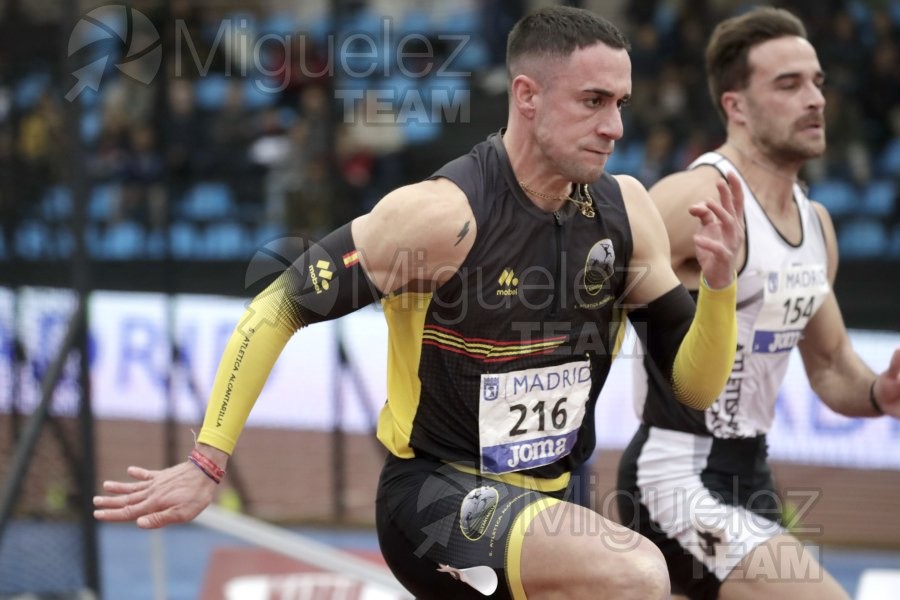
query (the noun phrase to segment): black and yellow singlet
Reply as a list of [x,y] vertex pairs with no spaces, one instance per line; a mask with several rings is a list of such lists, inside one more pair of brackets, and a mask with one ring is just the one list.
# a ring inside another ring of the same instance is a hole
[[467,154],[445,165],[432,176],[450,179],[466,194],[477,223],[476,242],[455,276],[432,293],[396,293],[382,300],[389,326],[388,397],[378,423],[378,437],[395,457],[406,458],[422,455],[468,466],[482,473],[515,478],[518,474],[544,479],[558,478],[588,459],[595,445],[594,404],[607,375],[624,315],[620,308],[632,246],[630,227],[618,182],[606,174],[589,186],[575,189],[579,200],[592,199],[596,215],[586,218],[572,202],[553,214],[542,211],[531,202],[517,183],[499,134],[494,134]]

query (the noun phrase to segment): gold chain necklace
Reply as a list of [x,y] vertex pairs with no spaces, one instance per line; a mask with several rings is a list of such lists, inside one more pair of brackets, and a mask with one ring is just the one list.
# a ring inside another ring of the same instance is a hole
[[[548,201],[556,201],[563,200],[571,202],[577,206],[580,213],[587,218],[594,218],[596,214],[593,205],[593,201],[587,184],[582,184],[581,191],[587,197],[584,199],[577,199],[571,195],[562,197],[556,197],[539,191],[532,188],[524,181],[520,180],[519,185],[526,193]],[[579,192],[576,184],[575,191],[575,195]]]

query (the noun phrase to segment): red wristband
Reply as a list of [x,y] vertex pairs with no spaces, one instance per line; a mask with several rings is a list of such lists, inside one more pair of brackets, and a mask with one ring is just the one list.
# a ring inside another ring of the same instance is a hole
[[218,485],[225,476],[225,470],[221,468],[210,459],[195,449],[193,449],[188,458],[193,463],[206,475]]

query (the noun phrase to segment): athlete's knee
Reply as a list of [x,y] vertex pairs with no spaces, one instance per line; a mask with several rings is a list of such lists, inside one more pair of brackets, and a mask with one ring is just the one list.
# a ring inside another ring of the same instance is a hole
[[549,509],[533,522],[523,545],[522,566],[523,581],[529,600],[547,597],[584,598],[647,599],[667,598],[669,591],[669,581],[665,561],[661,553],[650,540],[585,508],[565,503]]
[[[577,583],[596,594],[599,589],[604,591],[603,598],[618,599],[664,599],[669,597],[670,587],[668,572],[664,557],[657,547],[647,539],[633,532],[628,532],[633,536],[630,542],[625,544],[618,544],[602,537],[596,539],[590,551],[585,553],[580,567],[586,574],[585,580]],[[570,597],[598,597],[589,593],[585,595],[574,595]]]
[[620,598],[634,598],[661,599],[668,598],[670,593],[670,586],[667,568],[664,558],[656,546],[644,538],[641,544],[627,555],[623,564],[611,575],[612,581],[606,582],[617,592],[609,597]]

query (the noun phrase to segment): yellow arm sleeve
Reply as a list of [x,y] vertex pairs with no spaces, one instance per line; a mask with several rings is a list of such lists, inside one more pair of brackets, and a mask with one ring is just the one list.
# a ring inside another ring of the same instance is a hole
[[293,334],[304,325],[293,302],[286,291],[286,277],[281,276],[253,300],[229,339],[217,370],[198,441],[231,454],[252,408],[268,377],[278,357]]
[[680,345],[673,364],[672,373],[673,392],[679,401],[689,407],[703,411],[714,403],[731,375],[736,349],[737,337],[736,304],[737,285],[735,277],[730,286],[719,290],[711,290],[701,276],[701,282],[695,315],[689,329]]

